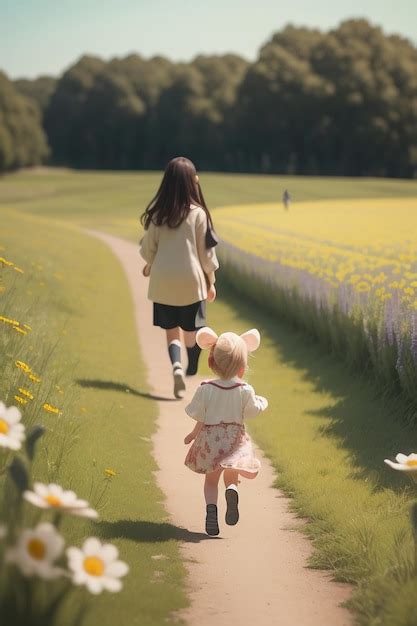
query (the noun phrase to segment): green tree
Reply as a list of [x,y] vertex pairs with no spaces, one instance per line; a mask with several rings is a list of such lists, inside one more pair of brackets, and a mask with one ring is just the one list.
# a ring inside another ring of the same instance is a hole
[[45,110],[55,90],[57,82],[56,78],[49,76],[41,76],[33,80],[25,79],[19,79],[14,81],[14,84],[17,90],[23,95],[29,99],[33,100],[39,107],[42,112]]
[[90,156],[92,138],[84,117],[85,107],[89,92],[93,88],[95,77],[105,68],[105,62],[98,58],[90,56],[83,56],[75,65],[65,72],[59,81],[55,90],[45,111],[44,123],[52,150],[54,163],[80,167],[95,167]]
[[0,72],[0,171],[41,164],[48,155],[48,147],[45,135],[42,128],[39,110],[35,104],[20,94],[4,73]]

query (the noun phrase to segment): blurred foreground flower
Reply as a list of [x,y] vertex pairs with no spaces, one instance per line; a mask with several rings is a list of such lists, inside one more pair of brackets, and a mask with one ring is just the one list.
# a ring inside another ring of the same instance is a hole
[[36,506],[43,509],[53,509],[70,514],[93,519],[98,518],[98,513],[90,507],[88,502],[77,498],[76,494],[70,490],[65,491],[62,487],[56,484],[52,484],[46,485],[39,482],[35,482],[33,491],[25,491],[23,496],[27,501]]
[[72,547],[67,549],[68,565],[72,573],[72,580],[75,585],[85,585],[91,593],[98,594],[105,590],[113,592],[119,592],[122,588],[122,583],[119,579],[128,573],[129,567],[125,562],[118,560],[119,553],[117,548],[111,544],[102,544],[97,538],[91,537],[84,542],[82,549]]
[[18,408],[13,406],[8,408],[0,401],[0,447],[5,447],[14,450],[18,450],[22,447],[22,442],[25,438],[24,426],[20,422],[21,418],[21,414]]
[[63,538],[52,524],[48,523],[41,523],[34,529],[26,529],[21,532],[16,545],[6,551],[6,562],[11,563],[16,565],[23,575],[28,577],[36,575],[46,580],[52,580],[60,577],[66,572],[63,569],[55,566],[54,562],[62,555],[65,543]]
[[408,473],[413,480],[417,481],[417,453],[412,453],[408,456],[404,454],[400,453],[396,455],[396,463],[385,458],[384,462],[391,467],[396,470]]

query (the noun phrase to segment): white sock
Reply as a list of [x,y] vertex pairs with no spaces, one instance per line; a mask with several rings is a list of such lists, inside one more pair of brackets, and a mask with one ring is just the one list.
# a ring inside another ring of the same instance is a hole
[[238,489],[236,485],[234,484],[230,484],[232,485],[228,485],[227,489],[231,489],[236,491],[237,493],[238,491]]

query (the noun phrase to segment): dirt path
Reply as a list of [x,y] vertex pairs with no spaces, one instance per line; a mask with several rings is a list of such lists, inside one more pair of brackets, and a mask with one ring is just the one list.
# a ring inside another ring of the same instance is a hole
[[[191,606],[181,616],[191,626],[228,626],[232,624],[264,626],[346,626],[352,623],[349,613],[339,605],[349,597],[349,586],[332,582],[326,573],[307,569],[306,562],[311,550],[309,540],[293,529],[301,524],[288,510],[288,502],[281,492],[273,488],[274,470],[259,449],[258,453],[263,469],[255,482],[241,482],[241,519],[237,527],[227,527],[224,522],[224,503],[221,489],[219,501],[220,538],[213,539],[196,536],[196,542],[182,543],[182,553],[186,562]],[[204,532],[205,507],[202,490],[202,478],[189,470],[183,465],[186,449],[182,439],[193,426],[184,411],[185,403],[201,380],[193,379],[185,399],[177,402],[158,401],[159,416],[158,430],[154,439],[154,451],[160,469],[157,476],[159,484],[167,499],[166,504],[173,524],[197,533]],[[151,305],[146,297],[147,281],[140,275],[142,266],[137,247],[133,244],[109,235],[90,232],[105,242],[119,259],[124,268],[131,287],[135,310],[137,331],[142,356],[148,366],[148,382],[154,393],[167,398],[172,398],[172,378],[167,358],[164,333],[152,326]]]

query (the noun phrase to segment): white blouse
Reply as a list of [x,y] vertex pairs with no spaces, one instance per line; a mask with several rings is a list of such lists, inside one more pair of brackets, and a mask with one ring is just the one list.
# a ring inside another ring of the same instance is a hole
[[268,407],[268,402],[265,397],[255,395],[253,387],[237,378],[229,380],[215,380],[204,382],[198,387],[191,402],[185,409],[186,413],[192,418],[207,425],[213,425],[221,423],[243,423],[243,419],[254,417]]

